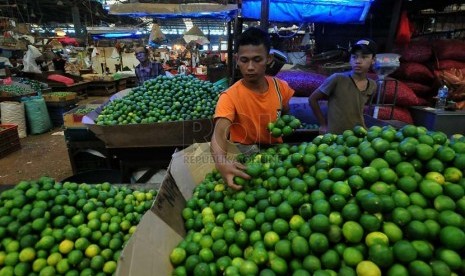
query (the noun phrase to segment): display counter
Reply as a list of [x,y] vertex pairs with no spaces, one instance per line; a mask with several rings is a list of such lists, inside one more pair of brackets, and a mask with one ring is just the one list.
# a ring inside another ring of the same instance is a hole
[[[60,72],[49,71],[49,72],[36,73],[26,72],[22,72],[22,77],[24,77],[42,82],[47,84],[52,91],[59,92],[76,92],[80,96],[87,97],[87,88],[89,84],[89,81],[84,80],[82,77]],[[48,75],[57,74],[73,79],[74,83],[69,85],[53,80],[48,79]]]
[[448,135],[459,134],[465,134],[465,110],[450,111],[442,110],[438,110],[434,108],[421,106],[415,106],[410,108],[411,114],[415,125],[422,126],[426,127],[428,130],[441,131]]

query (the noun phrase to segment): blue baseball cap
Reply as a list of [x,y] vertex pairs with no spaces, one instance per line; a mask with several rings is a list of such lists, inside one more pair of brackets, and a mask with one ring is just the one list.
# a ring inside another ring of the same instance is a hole
[[377,46],[375,42],[370,39],[362,39],[358,41],[351,47],[350,52],[352,54],[356,52],[357,51],[361,50],[363,54],[371,54],[375,55],[377,52]]

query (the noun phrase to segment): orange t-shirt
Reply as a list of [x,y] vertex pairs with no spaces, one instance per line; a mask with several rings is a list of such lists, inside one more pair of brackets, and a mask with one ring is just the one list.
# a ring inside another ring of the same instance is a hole
[[[267,128],[268,123],[276,121],[278,112],[280,108],[279,98],[273,81],[271,77],[266,77],[268,84],[268,91],[261,94],[254,92],[243,85],[241,81],[237,82],[221,95],[216,106],[215,118],[226,118],[232,122],[230,129],[230,140],[234,142],[248,145],[253,144],[267,144],[282,143],[282,138],[273,138]],[[287,108],[290,99],[295,91],[284,81],[276,79],[282,96],[282,104],[283,108]]]

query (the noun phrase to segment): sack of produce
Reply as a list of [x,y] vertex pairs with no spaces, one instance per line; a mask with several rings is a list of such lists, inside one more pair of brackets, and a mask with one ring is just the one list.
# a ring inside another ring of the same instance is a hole
[[440,60],[445,60],[449,59],[454,60],[465,61],[465,42],[460,40],[438,40],[433,43],[433,50],[437,59]]
[[6,101],[0,103],[0,107],[1,121],[2,124],[13,124],[18,125],[18,134],[19,138],[25,138],[27,135],[24,103],[20,102],[14,102]]
[[457,69],[465,69],[465,63],[464,61],[450,60],[438,60],[435,65],[435,68],[439,70],[450,69],[454,68]]
[[[384,100],[383,104],[392,104],[396,95],[396,103],[395,101],[396,106],[406,106],[404,107],[419,105],[424,105],[428,103],[426,100],[419,97],[415,94],[413,90],[402,81],[398,80],[397,95],[396,94],[396,83],[393,81],[387,81],[384,85],[383,83],[383,88],[382,92],[384,95]],[[377,81],[378,79],[377,75],[369,73],[367,78]]]
[[432,47],[430,41],[413,41],[406,46],[395,49],[394,52],[401,55],[400,61],[423,63],[431,59],[432,55]]
[[437,91],[430,85],[424,85],[424,84],[412,81],[403,81],[405,85],[409,87],[417,96],[423,98],[428,97],[434,95]]
[[291,70],[285,70],[287,71],[282,71],[277,74],[276,77],[287,82],[291,88],[295,89],[294,97],[306,97],[310,96],[313,92],[315,90],[322,84],[327,77],[321,74],[314,73],[310,72]]
[[74,80],[71,78],[57,74],[52,74],[47,77],[48,80],[52,80],[58,82],[60,82],[64,84],[69,85],[74,84]]
[[[395,120],[401,121],[406,123],[411,124],[413,123],[413,119],[411,115],[409,110],[407,108],[395,106],[393,111],[393,115],[392,119]],[[378,119],[383,120],[390,120],[391,118],[391,108],[389,107],[380,107],[379,111],[378,112]]]
[[431,70],[423,64],[415,62],[401,62],[400,67],[396,71],[391,74],[391,76],[398,79],[405,80],[413,81],[425,84],[430,84],[434,80],[434,76]]
[[50,130],[52,127],[52,123],[48,113],[47,107],[45,101],[42,97],[32,97],[30,98],[24,99],[24,102],[29,129],[31,134],[40,134]]

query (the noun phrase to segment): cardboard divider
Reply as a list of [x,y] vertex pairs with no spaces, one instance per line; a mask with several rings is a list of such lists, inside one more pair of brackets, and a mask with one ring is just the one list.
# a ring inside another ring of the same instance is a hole
[[170,170],[169,168],[162,183],[161,187],[158,192],[156,199],[151,209],[152,212],[169,225],[170,225],[173,230],[183,237],[186,233],[182,216],[181,217],[182,211],[186,205],[186,201],[185,199],[179,190],[174,179],[171,174]]
[[169,255],[172,249],[177,246],[183,237],[178,234],[167,224],[151,211],[149,210],[143,217],[138,226],[136,231],[130,239],[123,251],[118,262],[118,267],[115,275],[119,275],[123,276],[130,275],[171,275],[173,269],[169,259]]
[[[183,150],[175,152],[152,208],[144,214],[135,232],[123,250],[119,260],[116,275],[172,275],[173,268],[169,260],[170,253],[182,240],[185,235],[184,222],[182,216],[182,211],[186,203],[186,199],[191,198],[194,189],[215,167],[210,151],[210,143],[196,143]],[[229,144],[228,152],[232,158],[239,153],[239,149],[233,144]]]

